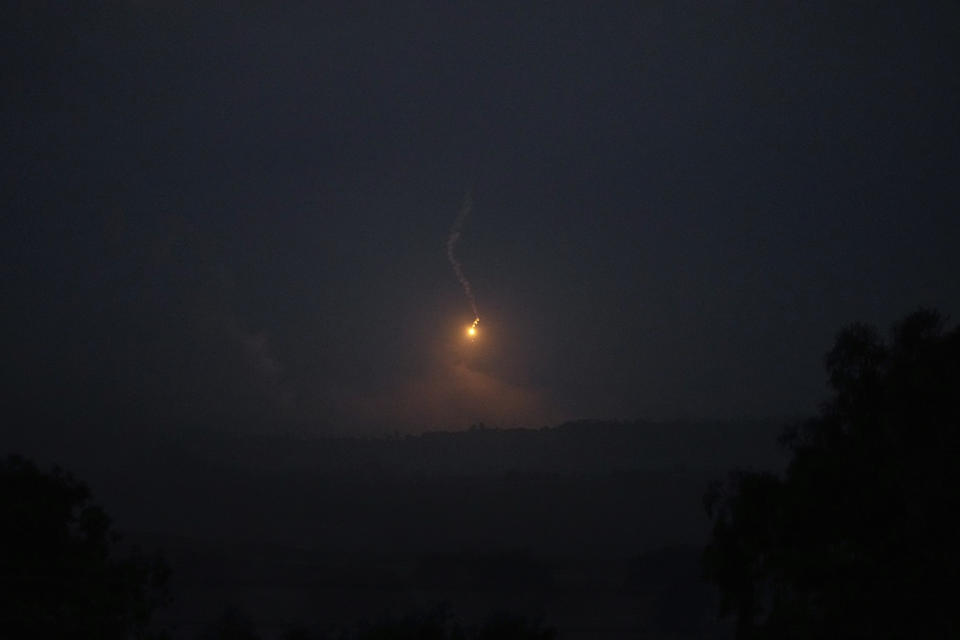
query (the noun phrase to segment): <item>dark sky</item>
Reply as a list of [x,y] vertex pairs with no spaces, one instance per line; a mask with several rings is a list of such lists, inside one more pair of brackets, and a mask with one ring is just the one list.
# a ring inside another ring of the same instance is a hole
[[[955,2],[801,3],[624,2],[476,3],[230,3],[229,11],[206,3],[145,0],[137,2],[23,3],[5,16],[2,39],[2,340],[6,412],[25,415],[19,429],[195,426],[316,433],[461,428],[478,421],[501,426],[542,425],[573,417],[634,418],[789,416],[814,410],[825,390],[821,359],[839,327],[858,319],[885,326],[922,304],[960,314],[958,103],[960,84],[960,13]],[[472,311],[444,255],[446,236],[469,189],[475,204],[457,249],[479,304],[481,336],[472,344],[462,336]]]

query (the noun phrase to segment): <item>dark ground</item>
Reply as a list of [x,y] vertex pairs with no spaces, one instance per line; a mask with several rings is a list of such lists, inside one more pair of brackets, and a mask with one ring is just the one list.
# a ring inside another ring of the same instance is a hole
[[446,602],[463,621],[478,621],[493,612],[507,610],[545,619],[566,638],[619,637],[694,638],[724,631],[715,623],[715,593],[700,582],[699,555],[709,530],[701,499],[708,484],[732,467],[773,468],[782,463],[775,443],[781,424],[768,422],[735,423],[575,423],[539,430],[441,432],[401,438],[307,440],[281,437],[212,435],[191,447],[168,444],[116,457],[60,459],[88,482],[130,544],[163,549],[174,571],[171,586],[174,602],[161,617],[178,638],[192,638],[228,605],[248,613],[264,637],[274,637],[294,623],[321,630]]

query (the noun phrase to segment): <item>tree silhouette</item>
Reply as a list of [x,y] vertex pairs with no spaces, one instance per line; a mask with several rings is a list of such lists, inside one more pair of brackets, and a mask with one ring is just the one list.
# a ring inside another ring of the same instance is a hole
[[110,519],[101,508],[93,504],[87,487],[59,469],[49,473],[41,472],[35,465],[19,456],[12,456],[0,461],[0,637],[23,639],[59,638],[78,639],[94,638],[106,640],[156,637],[149,628],[151,613],[164,601],[167,569],[160,559],[149,560],[136,554],[118,559],[114,551],[118,537],[110,531]]
[[833,394],[815,419],[783,435],[783,441],[793,455],[783,476],[766,473],[734,473],[726,488],[716,487],[705,498],[713,523],[712,537],[702,557],[706,577],[720,588],[722,599],[721,614],[736,618],[738,638],[872,638],[951,637],[960,626],[952,595],[960,584],[960,549],[951,523],[960,505],[960,479],[957,466],[960,444],[960,330],[944,331],[944,319],[935,311],[917,311],[895,326],[887,343],[871,327],[857,323],[842,331],[825,361]]

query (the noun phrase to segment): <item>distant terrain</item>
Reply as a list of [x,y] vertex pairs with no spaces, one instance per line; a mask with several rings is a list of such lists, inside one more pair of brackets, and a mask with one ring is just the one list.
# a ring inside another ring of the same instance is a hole
[[305,438],[210,433],[180,440],[172,435],[121,457],[70,457],[70,452],[50,450],[49,455],[87,480],[130,544],[163,549],[173,569],[174,604],[164,615],[178,637],[191,638],[223,607],[238,606],[256,622],[266,638],[278,634],[291,623],[333,628],[378,614],[445,602],[466,619],[478,619],[494,611],[508,609],[542,617],[559,629],[563,638],[629,637],[644,629],[654,637],[704,637],[715,631],[712,593],[699,583],[698,558],[709,526],[701,501],[707,485],[733,467],[777,469],[784,461],[775,441],[783,422],[675,423],[581,421],[550,428],[498,430],[478,425],[466,431],[374,438]]

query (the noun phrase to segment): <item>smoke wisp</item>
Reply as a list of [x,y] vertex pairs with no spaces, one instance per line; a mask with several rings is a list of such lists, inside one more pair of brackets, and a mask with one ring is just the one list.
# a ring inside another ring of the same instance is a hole
[[455,255],[455,248],[461,234],[461,230],[466,220],[471,212],[473,203],[471,194],[468,192],[452,227],[446,244],[447,256],[455,273],[463,288],[464,292],[470,303],[475,319],[473,325],[474,327],[479,321],[479,315],[475,298],[470,283],[464,274],[462,267]]

